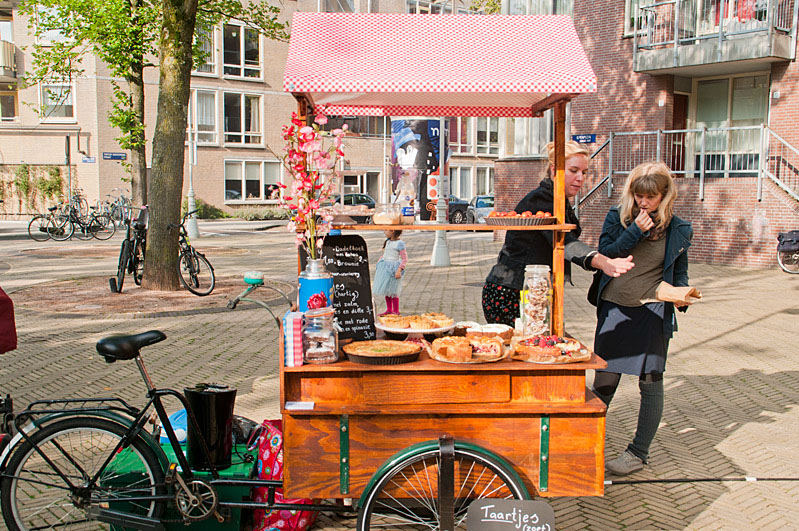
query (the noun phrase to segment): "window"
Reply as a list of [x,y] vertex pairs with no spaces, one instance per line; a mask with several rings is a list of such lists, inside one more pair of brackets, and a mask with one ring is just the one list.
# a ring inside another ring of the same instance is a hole
[[324,0],[324,12],[332,12],[351,13],[355,12],[354,0]]
[[510,14],[533,15],[544,15],[559,14],[572,16],[573,12],[573,0],[510,0]]
[[[554,139],[554,131],[552,117],[552,110],[546,110],[542,118],[508,118],[508,138],[506,144],[508,154],[521,155],[546,155],[545,150],[546,144]],[[567,122],[568,124],[569,109],[567,105]]]
[[451,117],[449,120],[449,145],[453,153],[473,153],[473,148],[470,133],[471,129],[469,126],[471,119],[466,117]]
[[625,26],[624,30],[625,34],[631,34],[634,32],[636,25],[635,18],[637,12],[638,18],[637,26],[640,30],[645,24],[640,9],[640,5],[647,5],[655,2],[653,1],[647,1],[641,2],[641,0],[626,0],[625,5]]
[[198,29],[196,33],[195,37],[203,54],[203,63],[196,66],[195,73],[199,73],[216,74],[216,57],[215,32],[211,30]]
[[473,196],[471,183],[472,171],[472,167],[450,167],[450,193],[460,198],[468,200]]
[[13,23],[11,18],[4,16],[0,15],[0,41],[14,42],[13,35]]
[[72,93],[72,87],[68,84],[63,84],[53,83],[41,85],[42,120],[71,120],[75,118],[74,111]]
[[484,195],[493,193],[494,185],[494,171],[493,167],[476,167],[476,185],[475,194],[480,195]]
[[225,142],[248,145],[261,144],[261,96],[235,93],[224,93],[224,120]]
[[381,137],[385,136],[385,130],[384,125],[387,120],[383,117],[373,116],[336,116],[328,118],[328,122],[323,128],[327,131],[331,131],[335,129],[340,128],[346,123],[348,127],[348,134],[353,134],[368,137]]
[[45,45],[56,42],[64,42],[70,40],[63,32],[60,28],[59,21],[66,15],[62,15],[58,8],[52,7],[37,6],[36,10],[37,28],[41,34],[37,36],[38,42]]
[[423,0],[408,0],[406,6],[406,13],[419,14],[440,14],[444,13],[448,14],[452,12],[451,3],[439,4]]
[[498,132],[499,118],[493,117],[478,117],[476,129],[477,135],[476,145],[478,154],[499,154],[499,136]]
[[0,92],[0,121],[4,122],[11,121],[15,121],[18,115],[17,92]]
[[225,201],[272,201],[276,202],[279,198],[280,168],[280,161],[274,161],[226,160],[224,164],[225,178]]
[[223,52],[224,62],[224,75],[248,78],[261,78],[260,38],[257,30],[238,25],[228,24],[224,26]]
[[196,133],[196,140],[198,144],[217,144],[217,132],[216,125],[217,121],[216,92],[200,90],[192,91],[192,97],[190,102],[191,124],[192,128]]

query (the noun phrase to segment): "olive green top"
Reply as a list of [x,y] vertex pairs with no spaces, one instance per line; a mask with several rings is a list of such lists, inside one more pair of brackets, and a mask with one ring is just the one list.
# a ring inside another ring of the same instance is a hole
[[663,280],[663,273],[666,245],[666,238],[663,237],[655,241],[641,239],[632,250],[633,261],[635,265],[631,270],[619,277],[612,278],[602,293],[602,299],[623,306],[634,307],[643,305],[648,302],[656,301],[655,293],[658,286]]

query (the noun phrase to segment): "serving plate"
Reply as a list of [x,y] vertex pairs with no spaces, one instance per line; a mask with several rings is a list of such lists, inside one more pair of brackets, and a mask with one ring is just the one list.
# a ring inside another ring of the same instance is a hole
[[545,225],[554,224],[558,221],[556,217],[542,217],[538,218],[534,217],[486,217],[485,220],[486,224],[491,225],[513,225],[522,226]]
[[437,356],[432,350],[428,353],[430,358],[437,361],[445,363],[458,364],[473,364],[492,363],[503,360],[507,358],[509,354],[509,349],[503,349],[503,354],[495,358],[483,359],[472,360],[468,361],[457,361],[449,360],[445,358]]
[[403,328],[398,328],[388,327],[377,321],[375,323],[375,327],[387,333],[400,334],[416,334],[420,335],[427,334],[432,334],[448,332],[454,328],[454,324],[444,327],[425,329]]

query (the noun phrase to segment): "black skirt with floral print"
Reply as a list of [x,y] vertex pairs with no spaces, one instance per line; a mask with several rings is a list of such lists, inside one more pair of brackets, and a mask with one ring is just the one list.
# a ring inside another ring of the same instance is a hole
[[483,286],[482,297],[482,303],[484,315],[487,323],[499,323],[508,325],[512,327],[515,326],[515,319],[520,317],[519,303],[520,299],[520,291],[515,289],[488,282]]

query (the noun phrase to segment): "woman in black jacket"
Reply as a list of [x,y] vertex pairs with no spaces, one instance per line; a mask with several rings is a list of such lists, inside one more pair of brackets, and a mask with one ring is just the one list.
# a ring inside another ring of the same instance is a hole
[[[505,242],[499,254],[497,262],[486,279],[482,294],[484,316],[488,323],[502,323],[513,326],[519,314],[519,295],[523,285],[525,266],[532,264],[542,264],[552,267],[553,231],[511,231],[507,232]],[[565,147],[565,196],[566,208],[565,223],[577,225],[575,229],[565,235],[565,276],[570,280],[570,261],[588,270],[601,270],[610,277],[617,277],[633,267],[632,257],[610,259],[580,241],[581,227],[569,201],[579,193],[584,182],[589,163],[589,152],[578,143],[567,140]],[[551,178],[555,174],[554,154],[554,142],[547,145],[550,167],[548,177],[541,181],[540,185],[525,196],[514,209],[518,213],[529,211],[534,214],[538,211],[553,212],[553,182]]]

